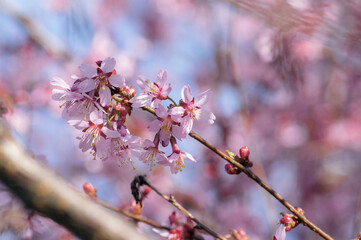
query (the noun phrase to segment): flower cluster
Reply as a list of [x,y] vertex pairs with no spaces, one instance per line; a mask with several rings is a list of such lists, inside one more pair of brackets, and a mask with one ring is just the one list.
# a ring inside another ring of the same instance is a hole
[[[112,160],[120,164],[129,163],[134,167],[133,162],[139,160],[150,165],[150,171],[157,164],[169,167],[173,175],[185,167],[184,160],[197,161],[191,154],[181,151],[176,141],[184,139],[192,129],[194,121],[202,120],[212,124],[216,117],[210,112],[202,108],[207,101],[211,93],[208,89],[197,97],[193,97],[189,86],[183,86],[181,93],[182,98],[177,105],[169,96],[172,89],[170,83],[167,83],[167,72],[163,70],[160,71],[155,82],[150,81],[142,76],[135,82],[143,90],[142,94],[136,95],[133,87],[129,86],[125,78],[118,74],[114,68],[116,63],[115,58],[106,58],[105,60],[96,62],[96,66],[85,64],[81,65],[79,69],[83,75],[82,77],[73,76],[74,82],[70,87],[62,78],[54,77],[50,83],[54,86],[53,93],[53,99],[61,102],[62,114],[69,124],[82,131],[83,135],[80,138],[79,148],[84,152],[89,151],[95,159]],[[154,108],[157,118],[149,124],[148,129],[155,133],[153,141],[131,135],[125,124],[127,116],[131,114],[132,109],[147,106]],[[167,157],[160,147],[166,147],[171,143],[172,153]],[[162,105],[165,100],[171,100],[170,104],[166,108]]]

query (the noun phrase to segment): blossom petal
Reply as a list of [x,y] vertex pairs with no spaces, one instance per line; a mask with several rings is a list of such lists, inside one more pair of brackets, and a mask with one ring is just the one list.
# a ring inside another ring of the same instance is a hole
[[50,82],[51,85],[59,87],[66,89],[70,89],[70,87],[64,80],[59,77],[56,77],[56,76],[52,78]]
[[281,224],[276,231],[276,232],[273,238],[275,240],[285,240],[286,238],[285,226]]
[[158,104],[158,105],[155,109],[156,115],[161,118],[166,118],[168,115],[168,113],[164,107],[160,104]]
[[109,79],[109,81],[111,85],[119,88],[124,87],[125,83],[125,78],[119,75],[112,75]]
[[148,126],[149,131],[155,132],[159,131],[161,122],[157,119],[155,120],[153,120]]
[[97,72],[97,68],[91,65],[87,64],[82,64],[79,68],[79,69],[82,73],[82,74],[88,78],[92,78]]
[[111,101],[111,92],[109,88],[108,87],[104,87],[104,89],[101,88],[99,92],[100,102],[101,105],[104,106],[109,106]]
[[152,98],[147,94],[141,94],[136,96],[129,100],[131,101],[128,102],[132,103],[132,107],[135,108],[142,107],[146,105],[150,102]]
[[103,61],[102,60],[101,68],[104,73],[107,73],[112,72],[113,68],[114,69],[116,62],[114,58],[109,57],[107,58]]
[[181,95],[183,102],[188,103],[190,103],[193,99],[193,97],[191,93],[190,87],[188,84],[187,86],[183,86],[181,91]]
[[160,70],[157,76],[157,81],[159,86],[162,87],[167,80],[167,71],[163,70]]
[[89,92],[95,89],[96,85],[94,80],[89,78],[79,83],[78,88],[79,92],[86,93],[84,92]]
[[200,95],[195,98],[194,105],[200,107],[204,105],[208,100],[210,96],[212,93],[212,91],[208,90],[205,91],[200,94]]

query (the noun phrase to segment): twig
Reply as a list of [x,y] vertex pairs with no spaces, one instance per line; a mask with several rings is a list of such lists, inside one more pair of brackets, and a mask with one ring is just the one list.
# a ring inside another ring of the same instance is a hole
[[170,227],[164,226],[152,220],[136,214],[134,214],[126,210],[123,210],[102,201],[97,198],[95,199],[93,199],[96,203],[106,208],[114,211],[130,218],[136,221],[145,223],[155,228],[167,230],[167,231],[171,230]]
[[160,196],[164,199],[170,203],[179,210],[196,223],[197,223],[197,227],[204,230],[205,232],[214,237],[218,239],[225,240],[227,239],[223,237],[202,223],[196,218],[187,210],[180,204],[177,202],[173,195],[168,196],[162,193],[155,187],[143,176],[139,176],[142,180],[143,183],[148,186]]
[[[246,168],[241,164],[234,160],[217,148],[215,147],[197,134],[192,131],[188,135],[195,139],[214,152],[222,158],[240,169],[250,178],[253,180],[268,192],[275,198],[290,211],[295,215],[296,215],[301,223],[309,228],[323,238],[327,240],[333,240],[333,238],[326,233],[310,221],[304,216],[299,213],[296,209],[266,183],[262,180],[254,173],[250,169]],[[150,107],[144,106],[142,109],[154,115],[156,115],[154,110]]]

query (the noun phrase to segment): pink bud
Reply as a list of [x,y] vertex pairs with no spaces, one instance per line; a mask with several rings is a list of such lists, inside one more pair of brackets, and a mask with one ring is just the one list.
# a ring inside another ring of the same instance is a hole
[[94,185],[90,184],[92,183],[86,182],[83,184],[83,188],[84,192],[90,196],[95,197],[97,197],[97,189],[92,186]]
[[248,147],[247,146],[243,146],[239,151],[241,159],[242,158],[248,158],[250,154],[250,151]]
[[240,170],[236,167],[231,164],[226,164],[225,166],[225,170],[228,174],[232,175],[241,173],[240,172]]
[[290,223],[294,221],[293,218],[290,217],[286,215],[280,220],[280,223],[285,224],[286,223]]
[[292,228],[293,227],[289,225],[285,227],[285,231],[287,232],[291,230]]

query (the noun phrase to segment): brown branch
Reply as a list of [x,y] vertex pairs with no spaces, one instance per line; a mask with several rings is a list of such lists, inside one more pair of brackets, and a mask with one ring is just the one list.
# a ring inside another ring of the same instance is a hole
[[162,193],[154,186],[150,183],[149,182],[146,178],[141,176],[142,178],[143,183],[148,186],[160,196],[164,199],[170,203],[179,210],[192,220],[193,222],[197,223],[197,227],[198,227],[203,230],[210,235],[218,239],[225,240],[227,239],[223,237],[202,223],[196,218],[187,210],[180,204],[177,202],[173,195],[168,196]]
[[12,138],[7,130],[7,126],[0,120],[0,180],[4,182],[28,207],[33,209],[41,214],[50,218],[69,229],[69,230],[82,239],[135,239],[143,240],[147,238],[136,231],[135,227],[115,213],[106,210],[91,200],[80,195],[62,179],[52,173],[29,156]]
[[[262,180],[254,173],[250,169],[246,168],[241,164],[233,159],[211,144],[194,132],[192,131],[188,134],[190,136],[198,141],[218,155],[225,160],[230,163],[242,170],[245,174],[268,192],[275,198],[290,211],[295,215],[296,215],[301,223],[309,228],[323,238],[327,240],[332,240],[334,239],[314,224],[304,216],[299,213],[295,208],[273,189],[266,183]],[[142,109],[156,115],[154,110],[150,107],[144,106]]]

